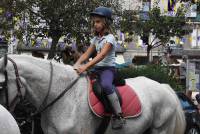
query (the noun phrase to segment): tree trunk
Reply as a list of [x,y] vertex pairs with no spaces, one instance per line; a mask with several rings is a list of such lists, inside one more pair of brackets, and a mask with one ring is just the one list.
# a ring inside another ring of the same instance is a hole
[[52,37],[52,42],[50,50],[48,54],[48,58],[46,59],[53,59],[55,55],[56,45],[57,47],[58,42],[60,37],[54,37],[56,36]]
[[147,45],[147,58],[149,63],[150,61],[150,52],[152,48],[152,46],[151,45]]

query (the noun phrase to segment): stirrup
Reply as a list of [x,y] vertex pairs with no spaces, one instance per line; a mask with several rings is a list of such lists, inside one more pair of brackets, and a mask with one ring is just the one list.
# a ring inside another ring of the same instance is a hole
[[125,123],[125,119],[120,115],[113,115],[111,119],[111,121],[112,129],[118,130],[116,129],[122,129]]

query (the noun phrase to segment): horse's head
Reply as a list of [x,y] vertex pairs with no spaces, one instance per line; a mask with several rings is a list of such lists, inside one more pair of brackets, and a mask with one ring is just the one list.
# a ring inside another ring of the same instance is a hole
[[17,103],[19,99],[18,95],[19,90],[17,84],[17,77],[15,73],[14,72],[16,71],[14,66],[12,67],[8,67],[8,59],[6,54],[5,56],[0,59],[0,104],[5,105],[10,110],[11,107],[13,109]]
[[4,56],[4,57],[0,59],[0,102],[1,104],[5,104],[5,99],[6,101],[5,96],[5,86],[7,86],[6,81],[5,72],[7,64],[7,56]]
[[6,55],[0,59],[0,71],[2,72],[6,69],[7,63],[7,55]]
[[64,65],[50,62],[50,61],[38,59],[26,55],[9,55],[8,57],[4,57],[0,59],[0,85],[2,85],[2,89],[0,89],[0,103],[5,104],[9,107],[13,108],[20,98],[19,96],[23,96],[27,98],[37,108],[39,108],[46,100],[50,101],[55,99],[55,96],[57,96],[66,89],[69,90],[73,82],[78,79],[78,74],[74,70],[72,66]]

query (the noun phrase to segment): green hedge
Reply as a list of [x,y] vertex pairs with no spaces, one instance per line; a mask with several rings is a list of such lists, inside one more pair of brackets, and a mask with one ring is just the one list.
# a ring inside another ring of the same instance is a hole
[[118,77],[126,79],[127,78],[131,78],[139,76],[144,76],[159,82],[162,83],[166,83],[170,85],[174,90],[178,91],[183,90],[183,88],[177,80],[171,76],[169,76],[169,69],[170,68],[157,65],[148,65],[144,66],[135,68],[129,68],[119,69],[118,72]]

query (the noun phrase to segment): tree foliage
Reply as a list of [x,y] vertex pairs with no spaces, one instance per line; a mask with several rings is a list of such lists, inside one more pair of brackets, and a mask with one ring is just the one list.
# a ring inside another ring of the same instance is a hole
[[200,13],[200,0],[181,0],[181,2],[190,2],[192,4],[196,4],[197,6],[197,12]]
[[134,78],[140,76],[144,76],[151,79],[156,81],[160,83],[167,83],[175,90],[179,91],[184,89],[179,81],[174,77],[170,75],[169,74],[170,68],[158,65],[148,64],[150,65],[140,67],[132,68],[125,68],[118,70],[118,79],[121,80],[121,79]]
[[125,32],[132,33],[134,28],[134,21],[136,18],[136,16],[137,12],[133,10],[124,10],[121,15],[120,27],[122,32]]
[[[149,19],[145,20],[140,19],[136,20],[133,30],[136,34],[140,36],[143,41],[143,42],[147,47],[147,57],[149,57],[150,50],[162,45],[164,46],[170,39],[170,37],[175,37],[175,36],[180,38],[187,34],[191,32],[191,30],[187,28],[186,20],[184,14],[183,9],[178,9],[177,13],[173,16],[162,15],[159,8],[154,6],[148,14],[149,15]],[[149,41],[149,37],[151,34],[153,38],[151,42]]]
[[20,0],[1,0],[0,5],[0,35],[3,36],[6,41],[10,41],[9,40],[12,35],[16,36],[19,40],[22,40],[23,38],[23,33],[25,33],[24,22],[24,13],[25,7],[22,5],[21,4]]
[[91,1],[87,0],[75,0],[77,1],[71,0],[32,0],[18,1],[16,0],[17,6],[22,16],[29,20],[26,29],[29,33],[30,34],[36,33],[38,36],[38,33],[47,35],[47,36],[52,38],[52,41],[51,50],[49,54],[48,58],[52,59],[54,55],[54,51],[56,48],[56,46],[60,37],[69,33],[73,36],[72,37],[76,38],[77,43],[80,43],[85,41],[85,37],[89,38],[91,24],[90,26],[90,12],[94,10],[94,8],[100,6],[104,6],[111,7],[114,11],[118,11],[120,10],[120,6],[119,1],[107,0],[108,1],[102,0],[95,0]]
[[14,9],[12,8],[13,6],[13,1],[11,0],[2,0],[0,3],[0,35],[4,37],[1,38],[5,37],[4,40],[8,39],[10,36],[10,30],[13,29],[15,22],[14,18],[13,20],[14,13],[13,15]]

